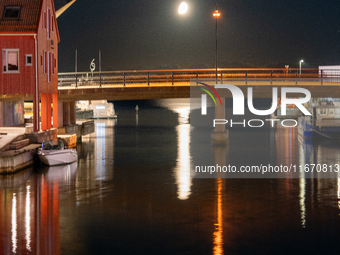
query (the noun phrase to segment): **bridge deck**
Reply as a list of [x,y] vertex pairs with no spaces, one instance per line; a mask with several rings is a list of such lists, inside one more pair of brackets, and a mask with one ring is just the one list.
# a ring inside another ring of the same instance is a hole
[[[216,82],[215,69],[182,69],[178,70],[154,70],[99,72],[89,73],[58,73],[59,89],[59,100],[93,100],[97,99],[118,100],[153,99],[190,97],[190,86],[197,86],[199,82],[203,82],[213,86]],[[296,86],[303,87],[310,90],[313,97],[340,97],[340,72],[336,70],[302,69],[300,74],[300,69],[266,69],[253,68],[249,69],[218,69],[217,79],[217,83],[230,84],[241,87],[244,92],[247,86],[254,87],[254,96],[259,97],[271,97],[271,90],[267,88],[270,86],[280,87],[287,86]],[[0,99],[3,100],[14,98],[22,98],[26,100],[32,100],[32,95],[0,95]]]
[[[117,72],[87,73],[67,73],[59,74],[59,96],[60,100],[93,100],[97,99],[118,100],[153,99],[190,97],[190,86],[199,86],[199,82],[203,82],[213,86],[216,82],[215,69],[184,69],[186,70],[125,71]],[[316,69],[302,69],[301,74],[299,69],[218,69],[217,83],[231,84],[242,87],[242,89],[246,94],[246,86],[254,87],[254,97],[271,97],[271,90],[267,90],[269,86],[281,87],[288,86],[297,86],[309,89],[314,97],[340,97],[340,76],[338,72],[333,72],[329,70],[326,72]]]

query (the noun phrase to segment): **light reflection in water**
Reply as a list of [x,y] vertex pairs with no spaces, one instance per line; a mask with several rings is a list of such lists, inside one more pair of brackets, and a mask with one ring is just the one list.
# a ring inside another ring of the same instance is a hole
[[338,172],[337,186],[338,190],[337,188],[338,194],[338,206],[340,210],[340,172]]
[[30,219],[31,221],[30,214],[30,185],[27,185],[26,190],[26,200],[25,217],[25,230],[26,246],[27,250],[31,251],[31,236]]
[[191,193],[191,189],[192,181],[190,177],[190,168],[191,162],[190,153],[189,148],[190,150],[190,125],[188,124],[177,125],[178,145],[177,164],[175,169],[176,183],[178,187],[178,198],[182,200],[188,199]]
[[222,187],[223,183],[221,178],[218,178],[217,181],[218,188],[217,191],[217,223],[215,223],[215,231],[213,235],[214,243],[213,250],[213,254],[216,255],[220,255],[224,254],[223,245],[223,228],[222,201]]
[[177,132],[177,147],[178,151],[177,156],[177,163],[175,169],[175,173],[176,183],[178,187],[178,199],[183,200],[188,199],[191,193],[191,189],[192,181],[190,175],[191,158],[190,153],[190,127],[189,120],[190,110],[190,106],[189,102],[183,102],[180,108],[174,108],[170,107],[170,109],[178,114],[178,120],[179,124],[176,128]]
[[95,148],[96,162],[96,179],[98,179],[102,180],[105,175],[105,166],[106,162],[105,157],[106,153],[105,146],[106,148],[105,141],[107,139],[103,139],[105,137],[106,133],[106,123],[97,121],[96,124],[96,128],[97,136],[101,137],[102,139],[97,139]]
[[[305,176],[303,170],[301,173],[300,171],[299,182],[299,187],[300,191],[299,195],[300,213],[301,224],[302,228],[305,228],[306,226],[306,212],[305,199],[306,189]],[[305,164],[305,156],[306,158],[305,152],[303,146],[303,144],[300,144],[300,152],[299,161],[300,165],[304,166]]]
[[13,194],[12,203],[12,212],[11,223],[12,241],[12,252],[15,253],[16,253],[17,247],[17,204],[16,193]]
[[300,200],[300,204],[301,220],[301,225],[304,229],[306,225],[306,215],[305,198],[305,193],[306,185],[305,180],[304,173],[301,173],[300,179],[299,182],[300,192],[299,196]]
[[181,124],[187,124],[189,123],[190,107],[190,106],[186,107],[173,109],[177,114],[178,112],[178,122]]

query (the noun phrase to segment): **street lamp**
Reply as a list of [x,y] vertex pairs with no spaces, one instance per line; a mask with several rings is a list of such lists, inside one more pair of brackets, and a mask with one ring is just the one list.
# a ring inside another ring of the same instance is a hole
[[299,62],[300,76],[301,74],[301,66],[302,62],[303,62],[305,61],[301,60]]
[[214,19],[215,17],[216,23],[215,33],[216,43],[216,52],[215,65],[215,69],[216,85],[217,83],[217,77],[218,59],[217,55],[218,55],[217,39],[217,20],[219,16],[220,18],[220,14],[218,10],[217,9],[217,3],[216,5],[216,9],[213,14]]

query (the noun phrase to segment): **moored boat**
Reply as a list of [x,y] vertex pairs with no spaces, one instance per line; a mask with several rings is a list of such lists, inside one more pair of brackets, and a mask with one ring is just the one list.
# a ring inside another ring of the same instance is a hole
[[76,150],[72,149],[64,148],[64,144],[60,138],[58,144],[53,146],[48,142],[44,142],[41,148],[38,149],[38,153],[37,153],[40,160],[43,164],[51,166],[57,165],[68,164],[74,162],[78,160],[78,155]]
[[303,137],[308,138],[313,138],[319,136],[334,139],[340,139],[340,107],[332,105],[320,105],[311,107],[312,112],[312,116],[300,116],[298,120],[299,127],[299,134],[303,135]]
[[96,119],[105,118],[103,119],[117,118],[117,116],[115,113],[114,107],[112,103],[108,103],[107,100],[93,100],[89,101],[78,101],[77,105],[76,105],[78,109],[85,110],[93,110],[93,118]]

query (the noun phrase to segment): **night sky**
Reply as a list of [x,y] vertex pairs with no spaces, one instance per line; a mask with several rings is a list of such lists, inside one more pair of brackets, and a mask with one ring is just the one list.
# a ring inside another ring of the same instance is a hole
[[[90,62],[94,57],[98,71],[98,50],[102,52],[102,71],[121,70],[199,68],[215,68],[215,21],[212,15],[215,9],[216,1],[221,15],[218,21],[218,45],[219,67],[279,67],[284,68],[284,66],[297,67],[300,59],[304,59],[303,67],[318,67],[318,65],[331,65],[340,64],[340,0],[317,1],[309,0],[287,0],[283,1],[271,0],[230,0],[226,1],[194,0],[188,0],[189,10],[185,15],[178,14],[178,7],[182,1],[172,0],[77,0],[69,9],[58,18],[58,23],[61,40],[59,47],[59,72],[74,72],[75,49],[78,49],[78,71],[89,71]],[[68,1],[66,0],[55,0],[56,10]]]

